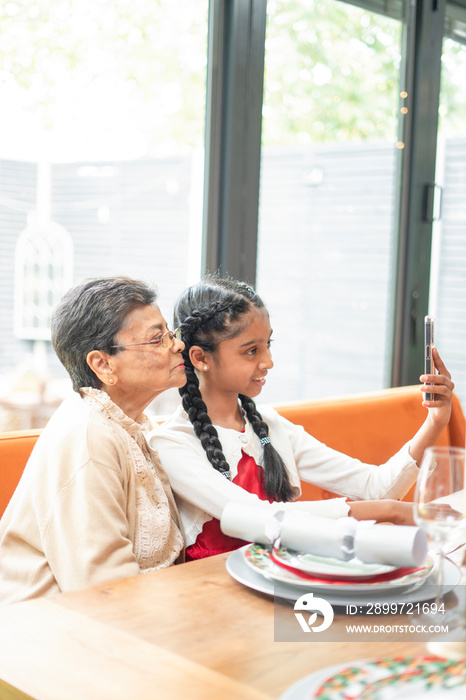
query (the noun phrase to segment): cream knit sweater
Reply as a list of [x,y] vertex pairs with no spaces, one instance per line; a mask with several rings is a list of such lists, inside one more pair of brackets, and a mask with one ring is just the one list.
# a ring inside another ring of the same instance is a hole
[[0,604],[76,589],[168,566],[175,562],[184,547],[178,512],[166,477],[160,466],[157,453],[148,446],[142,430],[149,426],[146,417],[140,424],[133,421],[102,391],[83,389],[81,396],[77,394],[65,400],[44,429],[33,451],[17,489],[0,523]]

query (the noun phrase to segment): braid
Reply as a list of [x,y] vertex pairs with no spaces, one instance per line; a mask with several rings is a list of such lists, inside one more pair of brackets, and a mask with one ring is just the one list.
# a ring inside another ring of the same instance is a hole
[[219,439],[217,431],[208,415],[206,404],[203,400],[199,387],[199,381],[189,355],[189,349],[192,340],[198,330],[211,316],[226,310],[216,303],[208,310],[196,310],[180,324],[181,333],[185,343],[185,348],[183,352],[187,382],[179,391],[182,398],[182,404],[205,451],[208,459],[214,468],[227,478],[231,479],[230,469],[222,450],[222,446]]
[[[288,473],[281,457],[269,441],[263,444],[263,457],[264,461],[263,478],[263,485],[266,492],[269,497],[277,501],[287,502],[293,500],[294,492],[289,480]],[[256,435],[261,439],[268,438],[269,431],[268,427],[257,408],[255,402],[249,397],[240,394],[239,397],[243,407]]]

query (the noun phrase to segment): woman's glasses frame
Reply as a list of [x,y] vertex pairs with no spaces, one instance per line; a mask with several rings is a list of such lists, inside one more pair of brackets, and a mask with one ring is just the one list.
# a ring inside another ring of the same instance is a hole
[[156,339],[149,341],[140,343],[126,344],[112,345],[111,348],[122,349],[130,347],[135,347],[147,345],[160,346],[166,349],[171,348],[173,344],[174,339],[181,340],[181,329],[177,327],[174,331],[168,330]]

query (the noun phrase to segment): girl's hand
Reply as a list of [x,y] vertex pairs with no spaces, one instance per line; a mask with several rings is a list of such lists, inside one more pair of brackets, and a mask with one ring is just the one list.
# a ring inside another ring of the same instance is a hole
[[[374,520],[379,523],[388,523],[400,525],[415,525],[414,516],[414,502],[399,501],[395,499],[382,499],[377,501],[364,501],[348,502],[350,509],[348,513],[348,517],[353,517],[358,520]],[[454,516],[458,517],[460,514],[448,504],[442,504],[444,516]]]
[[435,423],[444,426],[449,422],[451,411],[451,406],[454,384],[451,380],[451,376],[443,362],[436,348],[433,348],[433,358],[438,374],[421,375],[420,380],[423,384],[420,388],[421,392],[434,394],[433,400],[429,401],[423,400],[422,405],[426,407],[429,411],[429,418]]
[[353,517],[358,520],[374,520],[378,522],[398,524],[401,525],[414,525],[413,508],[413,503],[409,502],[398,501],[393,499],[382,499],[377,501],[364,501],[348,502],[350,509],[347,516]]

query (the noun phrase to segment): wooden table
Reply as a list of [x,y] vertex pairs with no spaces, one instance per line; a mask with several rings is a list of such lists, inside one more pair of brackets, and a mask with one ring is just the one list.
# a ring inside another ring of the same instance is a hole
[[385,641],[308,643],[296,642],[274,643],[274,602],[270,597],[246,588],[230,577],[225,568],[226,554],[50,598],[38,599],[0,609],[0,700],[31,697],[40,700],[128,700],[197,698],[204,700],[268,700],[279,697],[287,687],[311,672],[341,662],[373,657],[426,653],[426,645],[422,643]]

